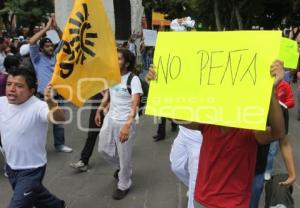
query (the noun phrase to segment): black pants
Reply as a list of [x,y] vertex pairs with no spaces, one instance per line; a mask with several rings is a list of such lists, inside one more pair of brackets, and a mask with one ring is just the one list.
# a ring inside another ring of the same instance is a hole
[[84,164],[88,164],[89,162],[89,160],[93,152],[94,147],[101,128],[104,118],[103,112],[101,118],[102,118],[100,127],[96,126],[95,120],[95,116],[97,111],[97,107],[100,105],[102,97],[103,96],[99,93],[90,99],[94,102],[91,105],[92,107],[89,118],[89,127],[88,136],[86,140],[85,145],[81,153],[81,159]]
[[[158,135],[164,137],[166,133],[166,118],[163,118],[162,116],[160,124],[158,125],[157,134]],[[172,129],[175,128],[175,129],[177,128],[177,124],[175,124],[172,120],[171,123]]]

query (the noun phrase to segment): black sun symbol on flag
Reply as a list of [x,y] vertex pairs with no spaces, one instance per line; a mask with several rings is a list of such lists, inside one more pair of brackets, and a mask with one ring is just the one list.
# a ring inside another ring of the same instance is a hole
[[77,65],[80,60],[80,64],[83,64],[86,59],[86,55],[88,55],[92,57],[95,57],[95,52],[91,49],[88,47],[94,47],[94,43],[91,39],[97,38],[98,37],[97,33],[94,33],[86,32],[91,29],[91,25],[88,21],[89,14],[87,4],[83,4],[84,13],[81,13],[79,10],[76,14],[79,20],[72,18],[69,19],[69,23],[73,25],[74,27],[69,29],[69,34],[74,36],[70,43],[71,46],[78,54],[76,61]]
[[92,49],[95,44],[92,39],[98,38],[98,34],[88,31],[93,27],[88,20],[89,14],[87,4],[82,4],[83,12],[78,11],[74,16],[69,19],[70,27],[68,30],[69,35],[73,38],[69,41],[63,40],[63,44],[62,49],[64,53],[68,54],[68,59],[60,63],[61,70],[60,72],[60,76],[65,79],[71,75],[73,71],[75,63],[83,65],[88,56],[95,57],[96,53]]

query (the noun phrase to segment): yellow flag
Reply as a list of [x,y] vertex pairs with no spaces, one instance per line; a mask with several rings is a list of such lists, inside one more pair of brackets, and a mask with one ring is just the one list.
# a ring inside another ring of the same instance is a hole
[[116,45],[115,39],[103,6],[102,0],[76,0],[67,23],[63,34],[62,43],[60,51],[57,55],[57,60],[51,83],[52,83],[59,94],[77,106],[82,106],[87,99],[107,88],[120,82],[120,72],[118,64]]

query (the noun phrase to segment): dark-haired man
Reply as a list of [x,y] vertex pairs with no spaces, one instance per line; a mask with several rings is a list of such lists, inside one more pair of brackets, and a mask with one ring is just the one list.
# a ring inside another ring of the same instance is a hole
[[56,102],[51,97],[52,86],[48,85],[45,89],[44,96],[45,103],[34,96],[36,89],[36,77],[34,73],[28,69],[20,67],[9,69],[6,88],[6,96],[0,98],[0,127],[1,137],[6,158],[6,169],[10,183],[14,191],[9,208],[21,208],[41,207],[62,208],[66,206],[64,201],[59,199],[53,195],[43,186],[42,181],[45,173],[47,160],[46,155],[46,143],[48,122],[54,123],[61,122],[65,120],[63,111],[58,106]]
[[[38,78],[38,83],[37,96],[42,99],[44,98],[43,92],[48,83],[50,82],[53,72],[56,61],[56,54],[58,53],[59,47],[54,52],[54,46],[51,40],[46,37],[42,38],[49,29],[52,28],[56,29],[61,37],[61,32],[57,26],[54,17],[49,19],[49,20],[45,28],[40,31],[33,36],[29,41],[30,47],[30,56],[35,70]],[[68,152],[66,153],[72,152],[72,148],[65,146],[64,128],[63,125],[53,125],[54,145],[56,150],[60,152]],[[40,39],[39,46],[35,43]]]
[[7,71],[11,68],[14,67],[18,67],[20,66],[22,61],[20,57],[16,55],[8,55],[4,60],[3,66],[4,65],[6,71]]
[[[109,111],[105,117],[103,123],[100,133],[98,150],[102,153],[104,159],[114,166],[116,169],[114,176],[118,180],[118,186],[113,195],[113,198],[117,200],[123,199],[127,194],[132,184],[131,178],[132,172],[132,154],[136,130],[136,125],[137,108],[139,105],[140,97],[143,92],[140,80],[137,76],[134,76],[131,81],[130,86],[127,86],[127,81],[135,66],[135,56],[127,49],[118,49],[118,58],[121,75],[121,83],[109,89],[109,93],[106,93],[96,114],[95,121],[97,126],[101,126],[101,111],[109,105]],[[131,93],[129,91],[130,87]]]

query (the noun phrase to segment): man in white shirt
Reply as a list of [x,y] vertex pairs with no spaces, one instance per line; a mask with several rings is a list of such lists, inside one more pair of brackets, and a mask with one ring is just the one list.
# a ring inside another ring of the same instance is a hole
[[[101,112],[109,103],[109,111],[105,117],[103,123],[100,133],[98,151],[103,154],[104,159],[115,167],[116,169],[114,176],[118,180],[118,187],[113,194],[113,199],[118,200],[123,199],[127,194],[132,184],[131,178],[132,172],[132,153],[136,130],[137,109],[140,101],[140,97],[143,93],[140,80],[137,76],[131,74],[135,64],[135,56],[127,49],[118,49],[118,57],[121,75],[121,83],[109,89],[109,93],[106,92],[99,108],[97,111],[95,119],[96,125],[100,126],[101,122]],[[130,76],[131,80],[130,86],[127,86],[127,82]]]
[[[200,151],[202,144],[203,136],[199,130],[191,130],[186,128],[182,126],[179,126],[179,130],[178,134],[173,143],[170,154],[170,159],[172,172],[176,175],[181,182],[185,184],[188,189],[188,203],[187,208],[194,208],[194,193],[196,181],[198,170],[198,166],[200,155]],[[152,80],[156,80],[155,70],[151,64],[149,70],[144,80],[149,83]]]
[[6,157],[6,169],[10,183],[14,192],[8,208],[23,208],[42,207],[61,208],[66,207],[65,202],[59,199],[53,195],[43,186],[42,181],[45,173],[47,160],[46,155],[46,143],[48,122],[55,123],[65,121],[64,113],[58,106],[51,96],[52,86],[48,85],[45,90],[45,102],[40,100],[34,96],[37,86],[37,79],[33,71],[23,67],[9,69],[6,87],[6,96],[0,98],[0,129],[3,147]]

